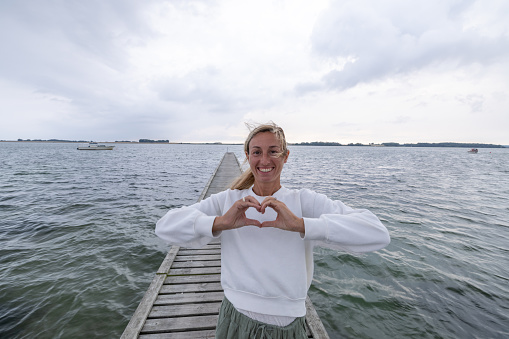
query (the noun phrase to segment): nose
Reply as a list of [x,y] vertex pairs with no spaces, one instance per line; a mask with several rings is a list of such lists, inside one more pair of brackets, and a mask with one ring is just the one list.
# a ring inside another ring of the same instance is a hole
[[262,164],[268,164],[270,161],[270,157],[268,153],[263,153],[262,156]]

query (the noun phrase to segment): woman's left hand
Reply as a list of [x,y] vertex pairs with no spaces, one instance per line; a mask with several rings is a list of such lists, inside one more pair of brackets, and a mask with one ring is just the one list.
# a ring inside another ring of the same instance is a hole
[[305,233],[304,220],[298,217],[282,202],[273,197],[268,197],[261,203],[260,212],[264,213],[266,208],[270,207],[276,211],[277,215],[276,220],[270,221],[266,221],[262,223],[261,227],[271,227],[278,228],[284,230],[296,232]]

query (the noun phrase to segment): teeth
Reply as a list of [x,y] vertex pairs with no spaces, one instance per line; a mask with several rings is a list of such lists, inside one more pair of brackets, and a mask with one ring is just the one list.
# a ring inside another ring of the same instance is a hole
[[272,168],[266,168],[264,169],[260,168],[259,170],[262,172],[268,172],[272,171]]

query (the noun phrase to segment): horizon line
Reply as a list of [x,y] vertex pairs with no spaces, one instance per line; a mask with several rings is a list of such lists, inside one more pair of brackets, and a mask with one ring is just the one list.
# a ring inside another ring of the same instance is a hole
[[[421,142],[405,143],[393,142],[371,143],[362,143],[358,142],[342,143],[331,141],[304,141],[300,142],[288,142],[288,145],[305,146],[360,146],[383,147],[399,147],[407,145],[417,145],[421,144],[434,145],[454,144],[458,145],[477,145],[494,146],[508,148],[509,144],[497,144],[473,142],[455,142],[449,141],[445,142]],[[131,141],[127,140],[115,141],[102,141],[80,140],[52,139],[20,139],[16,140],[0,140],[0,142],[36,142],[59,143],[89,143],[93,142],[98,143],[108,143],[131,144],[189,144],[212,145],[243,145],[243,142],[185,142],[162,140],[140,139],[148,141]]]

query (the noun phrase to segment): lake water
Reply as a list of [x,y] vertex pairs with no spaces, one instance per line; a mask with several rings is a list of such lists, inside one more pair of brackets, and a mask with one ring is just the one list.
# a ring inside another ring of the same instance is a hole
[[[460,148],[311,147],[293,146],[282,176],[283,185],[290,188],[310,188],[357,208],[368,208],[378,215],[391,233],[392,241],[388,247],[375,253],[352,255],[319,248],[315,252],[315,277],[309,294],[331,338],[508,338],[509,331],[509,149],[481,149],[477,155]],[[119,338],[169,248],[153,234],[155,222],[169,209],[194,203],[227,149],[243,161],[242,146],[208,145],[164,145],[118,144],[113,151],[80,152],[73,143],[0,143],[0,338]]]

